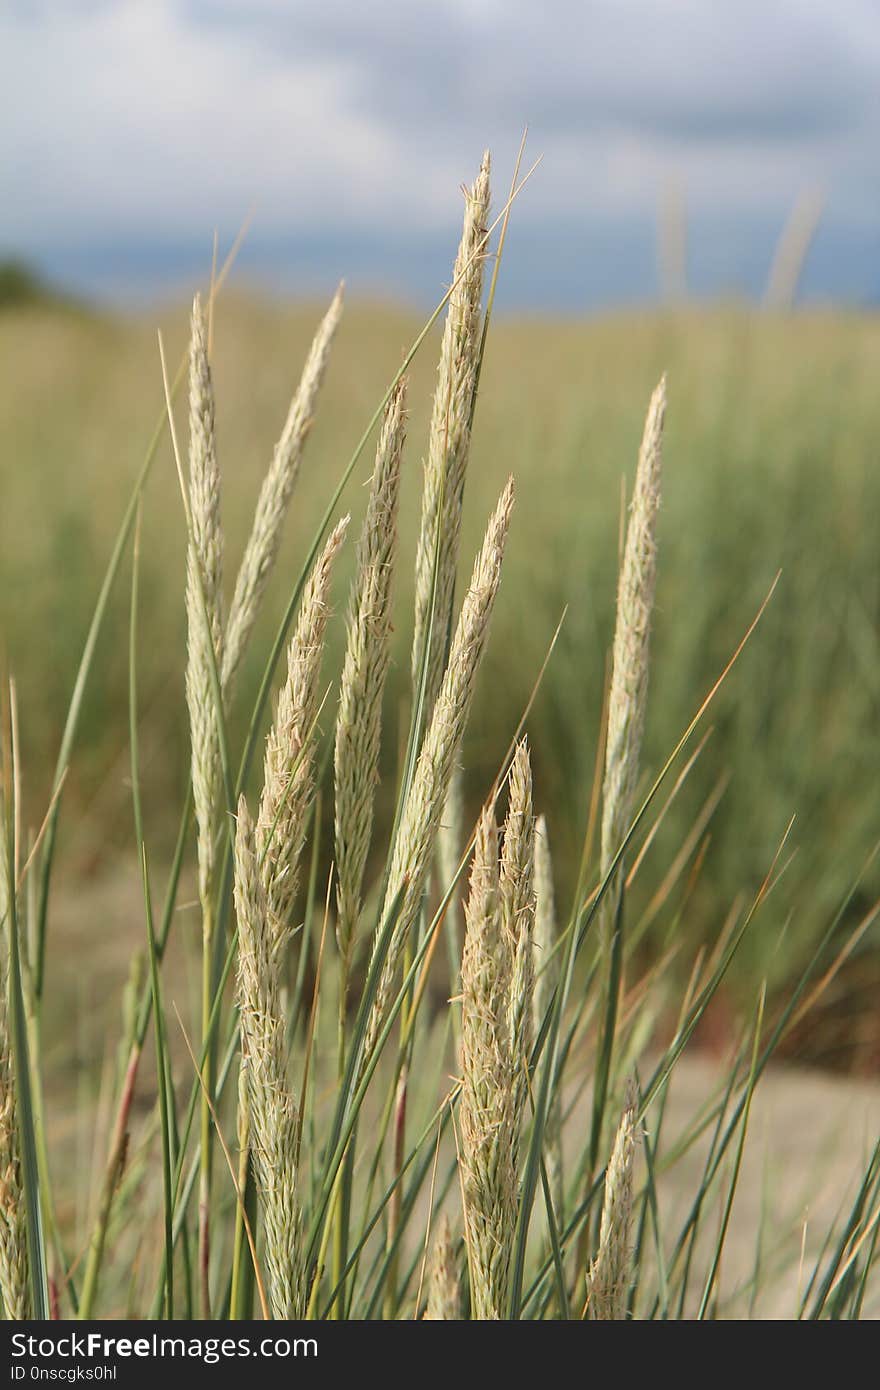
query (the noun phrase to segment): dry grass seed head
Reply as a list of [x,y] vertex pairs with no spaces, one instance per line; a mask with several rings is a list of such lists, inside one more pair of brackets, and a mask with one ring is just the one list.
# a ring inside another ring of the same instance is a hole
[[635,1089],[631,1083],[628,1088],[623,1113],[615,1138],[611,1156],[606,1171],[598,1253],[590,1268],[588,1276],[588,1314],[592,1320],[621,1320],[625,1318],[630,1279],[631,1259],[630,1233],[632,1212],[633,1169],[637,1136],[637,1101]]
[[511,1057],[516,1079],[516,1115],[517,1126],[525,1110],[528,1088],[528,1057],[531,1049],[534,972],[534,829],[531,768],[527,744],[523,740],[516,749],[509,776],[509,806],[505,826],[500,875],[502,922],[513,958],[509,1019]]
[[511,941],[503,923],[497,831],[493,806],[484,809],[477,828],[468,899],[465,908],[466,930],[462,964],[462,1014],[460,1131],[463,1198],[473,1314],[479,1320],[503,1318],[506,1314],[509,1272],[516,1212],[515,1134],[516,1120],[515,1082],[509,1028],[510,996],[513,968]]
[[441,1218],[438,1232],[433,1247],[428,1278],[427,1308],[425,1314],[425,1320],[461,1320],[461,1294],[459,1270],[448,1216],[444,1213]]
[[[0,1294],[7,1319],[17,1321],[27,1319],[29,1308],[27,1235],[18,1128],[8,1006],[8,981],[5,966],[0,965]],[[6,919],[8,903],[5,887],[5,854],[0,853],[0,919]],[[3,946],[8,927],[5,923],[0,927],[0,947]]]
[[387,888],[380,919],[383,923],[398,899],[399,908],[367,1030],[364,1057],[368,1059],[382,1027],[402,946],[419,908],[440,821],[470,709],[476,677],[487,639],[489,624],[500,581],[502,560],[513,506],[513,479],[509,479],[490,520],[463,602],[450,654],[450,659],[423,742],[391,854]]
[[378,774],[381,733],[382,701],[389,664],[392,623],[391,599],[397,550],[397,524],[401,463],[405,434],[406,381],[401,381],[391,395],[380,434],[369,499],[360,538],[348,622],[347,645],[341,680],[334,753],[335,783],[335,831],[338,911],[336,936],[344,960],[348,959],[360,910],[363,878],[372,830],[374,797]]
[[213,387],[207,353],[206,330],[199,297],[195,297],[191,323],[189,394],[190,445],[189,450],[189,534],[187,552],[186,604],[188,635],[186,689],[191,739],[191,767],[195,816],[197,824],[200,897],[204,906],[209,901],[214,865],[214,842],[219,784],[219,743],[212,668],[222,660],[222,590],[223,540],[220,513],[220,475],[216,452]]
[[[601,871],[604,878],[629,827],[638,777],[648,689],[650,631],[656,579],[656,529],[660,500],[662,436],[666,404],[666,380],[664,376],[651,397],[641,445],[618,590],[611,684],[609,698],[601,835]],[[603,914],[603,936],[606,940],[615,915],[617,893],[611,893]]]
[[297,889],[299,861],[305,838],[308,811],[314,788],[314,728],[320,701],[320,677],[333,564],[345,537],[349,519],[346,515],[335,527],[317,560],[304,589],[297,624],[288,648],[287,676],[277,698],[273,723],[267,738],[264,760],[264,782],[257,823],[257,843],[261,859],[271,934],[278,951],[285,941]]
[[268,1282],[273,1315],[279,1318],[302,1317],[305,1300],[300,1248],[301,1222],[297,1191],[296,1158],[297,1107],[287,1079],[286,1027],[280,1010],[278,957],[269,927],[267,903],[258,864],[255,828],[244,797],[239,800],[235,844],[234,895],[238,932],[238,998],[244,1080],[251,1147],[264,1220]]
[[284,521],[300,468],[304,450],[312,425],[319,392],[324,379],[333,340],[342,315],[343,289],[340,285],[316,333],[271,462],[260,491],[251,532],[238,573],[226,631],[222,676],[223,689],[227,690],[233,683],[257,618],[262,598],[278,553]]
[[413,681],[416,686],[430,622],[435,550],[439,546],[439,561],[433,608],[434,618],[427,661],[426,712],[430,714],[442,680],[451,617],[459,548],[463,496],[481,344],[481,309],[490,190],[490,158],[487,150],[474,186],[465,192],[465,209],[462,236],[453,273],[453,284],[443,334],[425,467],[421,523],[417,550],[415,621],[412,659]]

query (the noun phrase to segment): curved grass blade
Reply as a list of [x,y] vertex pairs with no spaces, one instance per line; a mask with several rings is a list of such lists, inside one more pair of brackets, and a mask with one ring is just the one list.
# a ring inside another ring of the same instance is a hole
[[623,964],[623,928],[626,891],[623,885],[618,897],[607,987],[608,991],[594,1086],[594,1097],[590,1146],[590,1168],[594,1170],[597,1160],[608,1096],[612,1057],[617,1027],[617,1016]]
[[749,1076],[744,1096],[743,1110],[733,1168],[719,1232],[697,1315],[697,1321],[705,1318],[717,1277],[736,1192],[745,1144],[752,1099],[757,1078],[756,1074],[766,992],[765,985],[761,991],[756,1013],[754,1039]]
[[9,709],[4,692],[2,743],[2,802],[0,806],[0,830],[3,842],[0,851],[4,854],[7,889],[7,921],[11,1043],[15,1080],[16,1114],[21,1160],[22,1183],[25,1205],[29,1275],[33,1318],[46,1321],[51,1316],[46,1261],[35,1116],[31,1092],[31,1074],[17,909],[16,868],[12,755]]
[[168,1062],[164,1013],[162,1009],[157,954],[146,846],[144,836],[140,783],[137,662],[141,508],[139,498],[136,518],[133,549],[129,636],[129,709],[132,800],[136,839],[141,863],[145,914],[148,941],[150,986],[153,1005],[154,1032],[156,1049],[158,1098],[161,1134],[164,1211],[166,1313],[170,1320],[174,1315],[171,1165],[172,1140],[169,1115]]
[[[687,744],[758,624],[774,592],[779,579],[778,573],[769,591],[731,658],[711,688],[655,781],[611,862],[602,884],[585,909],[577,900],[566,932],[568,938],[566,964],[561,984],[554,990],[532,1051],[530,1069],[533,1074],[545,1045],[549,1046],[552,1063],[542,1070],[532,1135],[521,1192],[511,1283],[510,1319],[516,1321],[520,1317],[527,1236],[539,1172],[539,1158],[543,1145],[543,1136],[551,1088],[560,1085],[565,1056],[558,1047],[560,1021],[570,993],[577,955],[633,836],[680,754]],[[646,1093],[645,1104],[650,1103],[662,1079],[658,1071]],[[685,1045],[686,1037],[668,1070]],[[696,1025],[695,1017],[687,1037]]]
[[172,1103],[168,1083],[168,1062],[165,1020],[162,1003],[155,938],[153,927],[146,849],[142,841],[142,869],[149,951],[150,977],[153,1001],[154,1034],[156,1047],[158,1096],[162,1150],[163,1206],[163,1222],[165,1247],[164,1278],[167,1318],[174,1318],[174,1291],[172,1162],[171,1107]]
[[880,1169],[880,1139],[874,1148],[847,1221],[836,1246],[818,1290],[809,1315],[810,1320],[821,1319],[848,1247],[857,1234],[868,1199],[869,1194]]
[[[243,1195],[239,1188],[236,1172],[228,1147],[222,1134],[213,1100],[209,1100],[212,1119],[229,1172],[234,1191],[236,1203],[242,1214],[253,1266],[254,1276],[260,1301],[263,1320],[270,1320],[269,1305],[259,1265],[254,1237],[244,1202]],[[178,1013],[178,1019],[187,1049],[196,1072],[198,1084],[206,1096],[204,1080],[182,1021]]]

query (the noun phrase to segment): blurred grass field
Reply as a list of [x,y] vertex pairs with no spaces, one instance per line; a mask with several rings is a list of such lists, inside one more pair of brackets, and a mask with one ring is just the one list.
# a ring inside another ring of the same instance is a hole
[[[677,857],[680,871],[655,921],[654,945],[683,932],[714,940],[734,900],[757,891],[792,816],[794,857],[774,890],[760,928],[744,944],[732,997],[766,974],[781,991],[878,840],[877,785],[880,732],[880,469],[880,317],[817,311],[777,317],[730,305],[666,313],[620,314],[590,321],[502,319],[494,323],[482,380],[467,493],[463,567],[469,568],[488,511],[509,471],[517,477],[518,501],[490,647],[464,752],[467,786],[475,809],[528,697],[564,607],[566,619],[529,720],[538,809],[549,808],[551,839],[565,890],[575,874],[587,816],[613,618],[623,481],[631,482],[647,397],[664,368],[670,376],[660,570],[645,759],[645,783],[657,771],[739,641],[780,568],[782,578],[759,627],[712,709],[712,736],[665,819],[635,891],[642,910]],[[120,318],[42,303],[0,313],[0,633],[19,692],[29,821],[42,820],[70,693],[97,592],[120,519],[162,404],[155,328],[161,324],[172,363],[184,349],[187,305]],[[254,500],[322,306],[281,307],[230,294],[217,305],[214,353],[224,517],[232,572],[251,522]],[[188,752],[182,679],[184,523],[168,440],[156,458],[145,497],[141,570],[142,788],[153,857],[165,852],[185,786]],[[285,537],[285,550],[252,652],[264,653],[332,485],[420,324],[414,313],[388,306],[353,304],[346,311]],[[127,741],[127,583],[122,580],[103,631],[69,783],[61,864],[71,878],[100,874],[132,851]],[[827,999],[824,1026],[797,1040],[803,1055],[865,1067],[879,1058],[877,933],[868,936]],[[415,362],[402,524],[404,575],[410,570],[436,343],[431,339]],[[406,729],[412,591],[400,585],[395,660],[388,696],[389,728]],[[880,890],[877,867],[868,870],[844,926],[850,928]],[[343,504],[360,514],[369,450]],[[383,794],[391,801],[398,750],[388,737]],[[335,588],[341,618],[354,553],[350,547]],[[335,623],[326,679],[338,672],[343,624]]]

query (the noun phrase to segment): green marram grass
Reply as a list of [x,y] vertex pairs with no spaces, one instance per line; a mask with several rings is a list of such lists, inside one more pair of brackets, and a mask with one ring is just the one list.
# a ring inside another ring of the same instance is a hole
[[[2,1005],[0,1017],[0,1291],[7,1316],[302,1317],[313,1319],[622,1319],[742,1315],[787,1260],[781,1233],[758,1228],[753,1278],[728,1287],[723,1259],[756,1089],[771,1060],[867,935],[871,868],[843,862],[786,966],[784,993],[755,987],[713,1091],[671,1135],[664,1122],[678,1062],[742,957],[771,930],[788,875],[787,829],[745,817],[744,873],[704,950],[714,889],[701,893],[709,814],[678,815],[710,757],[704,733],[746,668],[756,680],[784,587],[771,585],[780,547],[739,551],[737,572],[699,534],[710,483],[740,498],[755,481],[743,417],[743,380],[724,402],[687,379],[727,338],[697,321],[633,325],[629,346],[653,372],[633,409],[648,412],[640,451],[627,413],[600,438],[621,473],[637,458],[626,511],[601,496],[610,476],[584,456],[575,509],[563,456],[581,452],[582,417],[561,409],[556,370],[582,343],[577,329],[561,326],[517,407],[516,448],[496,377],[543,328],[507,328],[495,361],[491,311],[510,205],[491,213],[488,156],[465,197],[464,230],[449,291],[372,399],[354,361],[337,430],[354,440],[330,474],[331,443],[319,449],[320,523],[309,535],[297,518],[298,563],[280,540],[337,348],[346,341],[340,294],[320,324],[261,489],[249,541],[237,524],[244,436],[223,410],[237,310],[222,316],[222,274],[192,312],[189,349],[172,379],[160,339],[165,401],[114,541],[97,605],[87,620],[54,776],[32,835],[26,829],[42,788],[32,787],[31,669],[3,686]],[[65,1037],[52,1017],[57,968],[55,868],[81,747],[98,757],[94,705],[112,710],[121,680],[128,732],[125,781],[143,886],[142,943],[122,1003],[122,1032],[98,1093],[80,1097],[96,1144],[72,1215],[45,1102]],[[791,1316],[856,1318],[876,1311],[880,1144],[867,1152],[853,1192],[801,1269]],[[154,640],[186,620],[186,670],[175,677],[190,782],[176,794],[150,741],[153,686],[176,643]],[[660,496],[672,495],[690,407],[692,453],[725,421],[744,456],[738,477],[690,464],[694,496],[677,495],[674,530],[661,528]],[[617,606],[580,578],[561,629],[555,603],[583,555],[576,512],[596,510],[595,574],[621,559]],[[186,548],[172,621],[167,508],[151,520],[171,439]],[[102,642],[130,564],[129,635],[121,674]],[[590,428],[612,424],[619,382],[596,356]],[[726,581],[727,622],[697,663],[685,659],[689,628],[708,622]],[[769,472],[758,509],[764,512],[809,469],[792,445],[788,468]],[[483,385],[503,473],[478,468]],[[650,747],[655,690],[680,717],[663,750]],[[523,520],[515,463],[537,450],[540,482]],[[344,515],[375,449],[358,543]],[[516,646],[505,640],[504,598],[511,568],[519,599]],[[419,530],[399,497],[408,474],[425,485]],[[866,670],[876,671],[870,613],[852,618]],[[422,369],[427,340],[444,320],[434,389]],[[681,553],[701,566],[700,595],[676,592],[689,572]],[[54,693],[37,685],[35,723],[52,718]],[[176,422],[178,396],[189,386],[189,438]],[[350,585],[347,622],[333,615],[333,595]],[[393,630],[413,657],[393,671]],[[466,758],[472,803],[462,803],[457,775]],[[729,315],[726,336],[752,332],[743,315]],[[414,442],[426,419],[423,476]],[[663,1196],[670,1180],[685,1197],[675,1208]],[[689,357],[689,334],[704,334],[702,354]],[[69,333],[109,330],[67,320]],[[271,370],[280,344],[261,342]],[[746,735],[727,730],[728,753]]]

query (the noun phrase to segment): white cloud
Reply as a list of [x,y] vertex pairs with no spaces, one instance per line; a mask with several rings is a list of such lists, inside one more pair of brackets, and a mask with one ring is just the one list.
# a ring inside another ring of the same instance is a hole
[[13,194],[4,219],[6,235],[45,241],[58,235],[123,234],[154,228],[165,236],[237,223],[256,199],[263,225],[309,226],[325,217],[341,186],[368,218],[380,211],[371,168],[390,162],[393,137],[377,120],[348,113],[340,89],[346,75],[331,58],[268,63],[264,48],[246,36],[188,25],[168,0],[121,0],[116,4],[78,9],[40,24],[3,21],[0,38],[9,75],[6,96],[9,108],[19,113],[14,136],[2,153],[2,182]]
[[505,173],[526,120],[544,164],[518,215],[534,224],[647,215],[663,182],[675,174],[699,208],[776,216],[805,184],[824,186],[838,218],[875,222],[876,156],[880,133],[880,30],[872,0],[582,0],[375,0],[359,6],[343,0],[76,0],[55,4],[19,1],[0,16],[8,121],[0,144],[0,174],[5,192],[3,244],[51,254],[53,246],[206,240],[216,225],[229,236],[253,203],[265,236],[424,232],[457,218],[456,187],[472,171],[486,142]]

